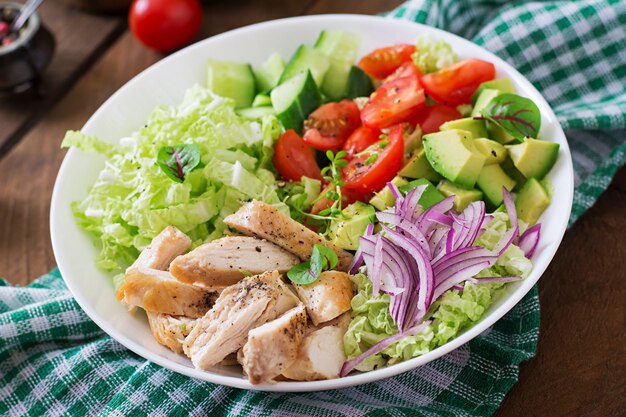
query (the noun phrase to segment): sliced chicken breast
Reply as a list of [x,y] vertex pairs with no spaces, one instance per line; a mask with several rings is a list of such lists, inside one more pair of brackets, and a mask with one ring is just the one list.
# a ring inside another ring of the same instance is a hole
[[227,286],[237,283],[245,276],[244,271],[254,275],[269,271],[277,270],[281,273],[285,273],[294,265],[300,262],[298,257],[276,245],[268,241],[246,236],[233,236],[218,239],[200,246],[188,253],[177,257],[170,265],[170,273],[182,282],[197,283],[208,286]]
[[211,310],[203,317],[197,321],[196,325],[184,342],[183,349],[196,368],[207,369],[221,361],[229,354],[238,350],[245,344],[250,330],[276,318],[299,303],[298,298],[282,281],[277,270],[263,274],[247,277],[236,284],[225,288]]
[[342,367],[346,359],[343,346],[343,337],[348,326],[350,319],[349,314],[347,313],[321,327],[313,328],[305,337],[300,348],[296,361],[287,369],[283,372],[283,376],[289,379],[304,381],[329,379],[338,378]]
[[351,308],[351,301],[354,295],[352,283],[347,273],[338,271],[327,271],[321,273],[319,277],[314,283],[307,285],[294,285],[298,296],[307,308],[307,311],[314,325],[326,322],[337,317]]
[[315,244],[321,244],[334,250],[339,258],[336,269],[347,272],[353,257],[349,252],[337,247],[319,235],[291,218],[274,207],[265,203],[254,200],[245,204],[235,213],[226,217],[224,221],[227,225],[234,228],[247,235],[254,236],[267,240],[298,256],[303,261],[309,260]]
[[195,318],[203,316],[213,305],[219,294],[219,289],[209,289],[181,282],[172,277],[169,272],[141,267],[131,267],[126,272],[124,281],[116,293],[117,299],[131,306],[140,307],[150,312]]
[[240,362],[251,383],[257,384],[271,381],[278,376],[296,360],[307,325],[307,316],[305,306],[301,304],[277,318],[249,331],[248,340],[241,351]]
[[185,338],[191,331],[195,325],[196,319],[183,316],[174,316],[165,314],[150,312],[146,312],[149,324],[153,335],[158,342],[177,353],[183,353],[182,344]]
[[167,270],[170,264],[175,258],[188,250],[192,243],[189,237],[173,226],[168,226],[152,240],[151,244],[142,251],[132,267],[138,267],[149,268],[159,270]]

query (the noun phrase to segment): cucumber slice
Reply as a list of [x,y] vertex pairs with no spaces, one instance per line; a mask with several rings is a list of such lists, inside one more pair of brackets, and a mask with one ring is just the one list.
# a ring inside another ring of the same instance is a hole
[[285,67],[285,63],[282,57],[278,53],[274,53],[259,67],[254,70],[254,72],[258,88],[261,91],[269,91],[277,85],[282,73],[283,73]]
[[315,44],[315,48],[331,58],[332,61],[348,64],[353,64],[356,59],[361,39],[358,35],[340,31],[321,31]]
[[270,106],[263,106],[261,107],[252,107],[244,108],[236,110],[237,114],[238,114],[244,118],[250,120],[257,120],[261,119],[265,116],[270,115],[276,115],[275,110]]
[[358,97],[369,97],[374,90],[374,86],[370,77],[360,68],[356,66],[352,66],[350,70],[348,80],[347,97],[351,99]]
[[285,129],[293,129],[299,133],[302,131],[302,125],[308,114],[321,105],[322,101],[321,95],[310,70],[294,77],[274,88],[271,93],[271,99],[273,107],[280,121]]
[[255,80],[252,68],[249,64],[238,63],[213,59],[208,59],[207,83],[207,87],[216,94],[225,97],[233,98],[237,108],[248,107],[251,105],[256,91],[255,84]]
[[264,93],[260,93],[255,96],[251,106],[256,107],[271,106],[271,99],[269,95]]
[[321,91],[332,100],[339,100],[344,98],[348,95],[349,75],[353,64],[356,58],[361,38],[353,34],[340,31],[322,31],[319,36],[315,44],[315,48],[330,58],[330,65],[321,86]]
[[318,86],[322,85],[323,79],[330,65],[329,59],[325,54],[306,45],[301,45],[296,51],[285,68],[281,76],[278,85],[282,84],[286,81],[300,74],[310,71],[314,80]]

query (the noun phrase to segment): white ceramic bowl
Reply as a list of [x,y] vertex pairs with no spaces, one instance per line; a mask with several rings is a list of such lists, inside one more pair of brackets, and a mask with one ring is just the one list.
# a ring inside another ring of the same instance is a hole
[[542,217],[542,238],[534,262],[534,268],[528,279],[508,285],[505,294],[494,303],[480,320],[448,343],[420,357],[382,369],[334,380],[306,382],[281,382],[270,385],[252,385],[237,368],[217,367],[210,371],[195,370],[188,359],[158,344],[151,335],[145,316],[141,313],[131,317],[123,306],[115,300],[110,277],[94,266],[95,251],[91,237],[77,227],[70,209],[70,202],[84,198],[87,188],[96,178],[103,163],[102,158],[73,149],[69,151],[60,169],[53,192],[51,208],[51,233],[54,252],[61,272],[69,288],[84,311],[108,334],[138,355],[169,369],[198,379],[239,388],[273,391],[314,391],[339,388],[370,382],[402,373],[431,361],[457,348],[482,332],[503,316],[532,288],[553,258],[565,231],[571,208],[573,193],[573,170],[568,144],[552,110],[536,89],[512,67],[499,58],[467,40],[440,30],[406,21],[359,15],[320,15],[285,19],[248,26],[207,39],[169,56],[146,70],[130,81],[105,102],[83,127],[83,132],[114,142],[138,129],[158,104],[179,104],[186,89],[196,83],[204,83],[207,57],[259,64],[273,52],[278,52],[287,59],[301,43],[312,44],[322,29],[338,29],[360,34],[362,38],[360,54],[364,54],[375,48],[402,42],[414,43],[418,35],[427,34],[446,40],[461,57],[477,57],[496,64],[498,77],[511,77],[520,94],[534,100],[542,114],[541,137],[561,144],[559,158],[549,177],[555,189],[553,201]]

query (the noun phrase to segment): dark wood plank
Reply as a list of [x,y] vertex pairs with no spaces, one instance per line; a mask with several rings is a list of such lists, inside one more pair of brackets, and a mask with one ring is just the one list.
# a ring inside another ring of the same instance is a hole
[[44,75],[42,86],[44,94],[41,98],[29,93],[16,98],[0,99],[0,159],[13,146],[36,121],[64,95],[75,81],[85,70],[124,29],[126,25],[126,19],[120,16],[88,14],[55,2],[43,2],[39,11],[43,22],[54,35],[56,42],[56,51]]
[[307,10],[307,14],[345,13],[356,14],[366,14],[370,15],[392,10],[404,2],[403,0],[369,0],[365,1],[359,0],[344,0],[340,1],[332,0],[319,0]]

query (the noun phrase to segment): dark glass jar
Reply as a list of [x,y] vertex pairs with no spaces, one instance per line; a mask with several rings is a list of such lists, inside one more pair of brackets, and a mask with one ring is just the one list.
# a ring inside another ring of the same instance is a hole
[[[55,46],[54,38],[47,28],[42,24],[39,14],[35,12],[20,31],[18,38],[10,44],[5,46],[0,46],[0,96],[7,96],[14,95],[38,86],[42,74],[52,58]],[[20,9],[21,4],[0,1],[0,13],[15,13]]]

